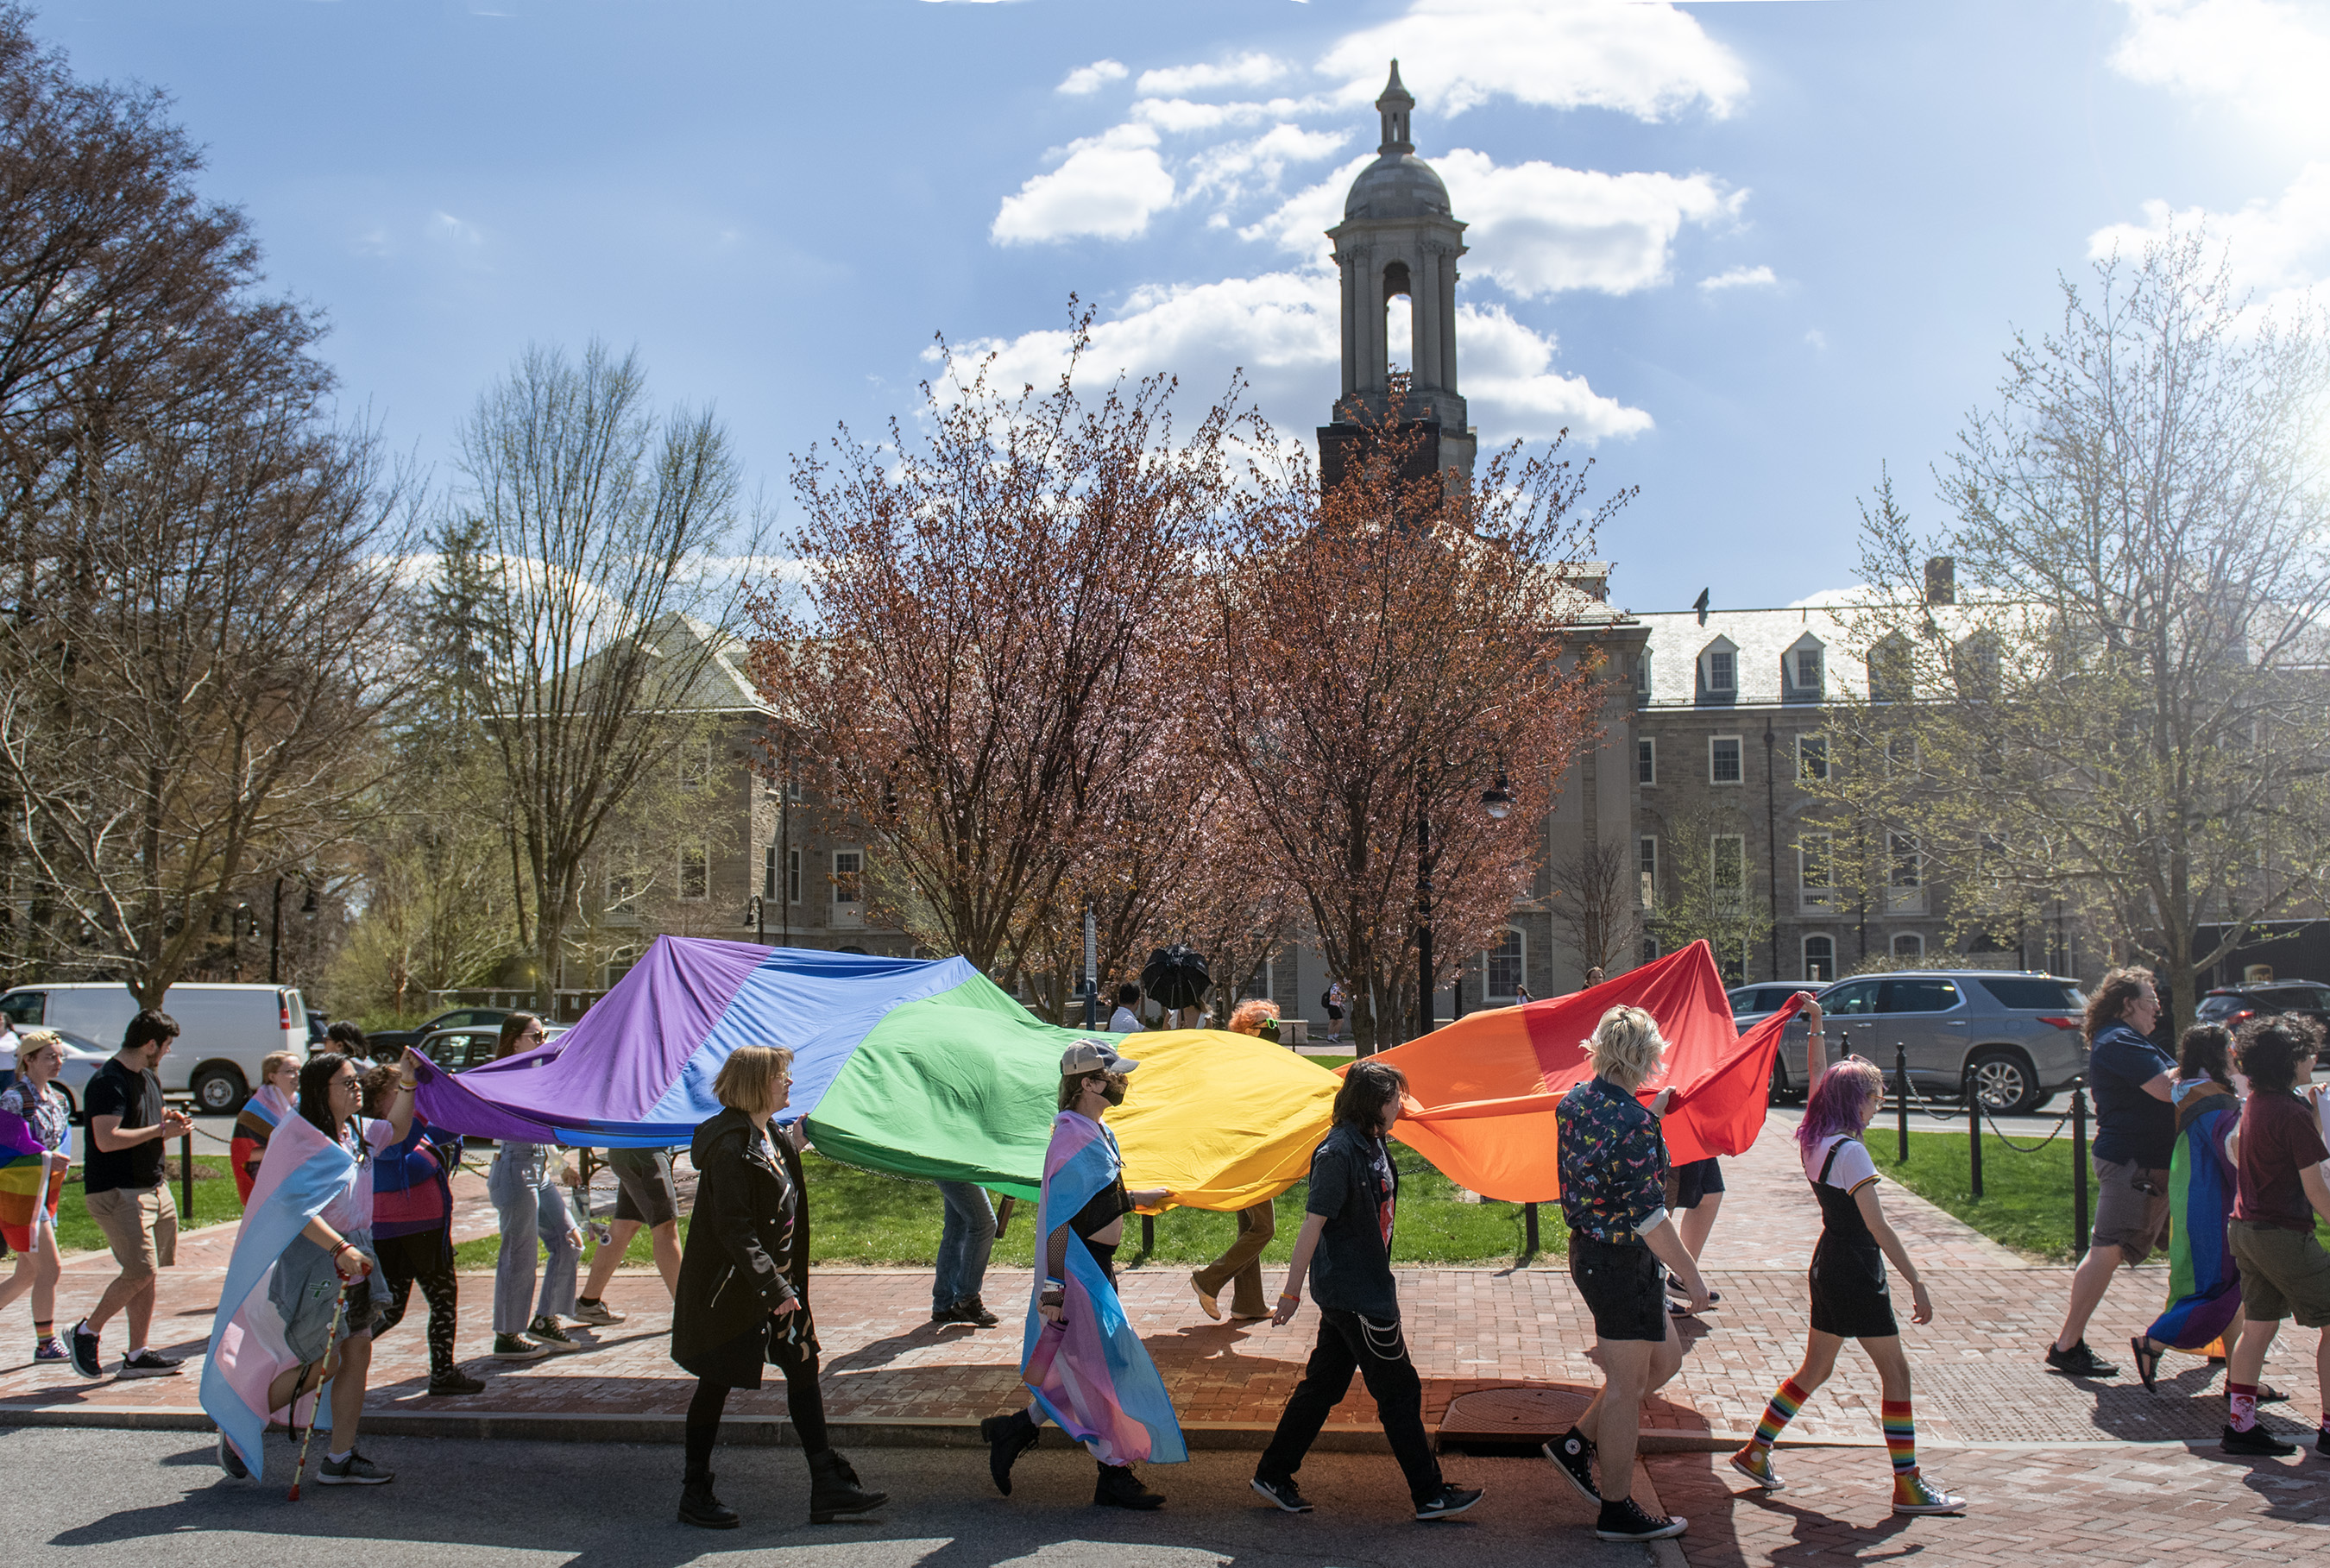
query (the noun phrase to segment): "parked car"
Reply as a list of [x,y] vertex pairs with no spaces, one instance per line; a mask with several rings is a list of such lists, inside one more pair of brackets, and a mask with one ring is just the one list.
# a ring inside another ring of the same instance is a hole
[[2196,1021],[2234,1027],[2252,1016],[2297,1013],[2330,1028],[2330,987],[2315,981],[2286,980],[2217,988],[2205,992],[2195,1009]]
[[[304,1055],[308,1042],[305,1004],[298,989],[269,985],[181,983],[168,987],[162,1006],[180,1025],[182,1032],[159,1069],[162,1088],[167,1095],[190,1095],[202,1114],[233,1114],[260,1078],[260,1066],[267,1053],[285,1050]],[[133,993],[120,982],[70,982],[20,986],[0,996],[0,1011],[19,1029],[36,1026],[67,1031],[95,1043],[109,1054],[117,1052],[138,1005]]]
[[[1801,1099],[1809,1087],[1807,1069],[1809,1026],[1801,1019],[1794,1021],[1785,1030],[1770,1082],[1769,1098],[1772,1104]],[[1728,993],[1737,1027],[1742,1035],[1785,1006],[1788,999],[1803,990],[1818,994],[1825,982],[1798,984],[1760,984],[1736,988]]]
[[384,1030],[371,1033],[367,1038],[381,1059],[389,1060],[431,1034],[446,1030],[484,1026],[497,1029],[511,1010],[488,1007],[459,1007],[444,1011],[411,1030]]
[[1958,1099],[1967,1071],[1972,1068],[1984,1102],[1997,1113],[2032,1111],[2085,1072],[2087,1052],[2082,1028],[2083,997],[2073,980],[2036,973],[1970,969],[1905,971],[1842,980],[1820,992],[1831,1053],[1860,1054],[1890,1072],[1902,1051],[1914,1088],[1931,1099]]
[[327,1014],[321,1010],[310,1008],[305,1011],[310,1045],[319,1044],[327,1039],[328,1021]]
[[[416,1048],[433,1063],[451,1072],[459,1072],[495,1060],[499,1042],[498,1025],[492,1027],[456,1027],[434,1031],[416,1043]],[[545,1043],[565,1033],[568,1025],[545,1025]],[[381,1060],[393,1060],[395,1053],[382,1053]]]

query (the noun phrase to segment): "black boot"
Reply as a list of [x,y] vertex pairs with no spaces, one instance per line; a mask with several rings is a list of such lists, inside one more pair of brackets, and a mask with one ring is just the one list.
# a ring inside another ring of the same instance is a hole
[[980,1422],[980,1435],[990,1446],[990,1474],[1000,1494],[1009,1497],[1011,1492],[1010,1471],[1019,1454],[1037,1444],[1041,1435],[1037,1427],[1024,1410],[1009,1416],[987,1418]]
[[713,1491],[714,1476],[707,1467],[690,1467],[686,1474],[678,1516],[680,1523],[706,1528],[727,1529],[737,1527],[741,1522],[739,1515],[721,1503]]
[[1150,1490],[1137,1478],[1130,1467],[1101,1464],[1094,1500],[1095,1506],[1108,1506],[1143,1511],[1160,1507],[1166,1500],[1163,1495]]
[[837,1451],[829,1449],[807,1457],[811,1478],[810,1517],[812,1524],[829,1524],[837,1515],[855,1514],[878,1508],[887,1501],[887,1493],[866,1490],[848,1460]]

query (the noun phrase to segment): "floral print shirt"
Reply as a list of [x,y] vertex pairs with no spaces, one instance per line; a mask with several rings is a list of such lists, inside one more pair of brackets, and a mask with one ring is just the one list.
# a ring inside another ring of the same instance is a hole
[[1639,1225],[1664,1205],[1664,1185],[1670,1165],[1658,1119],[1632,1095],[1597,1076],[1577,1085],[1564,1095],[1557,1109],[1557,1137],[1564,1215],[1571,1233],[1615,1244],[1640,1244]]
[[29,1084],[19,1082],[0,1092],[0,1111],[23,1119],[43,1148],[53,1151],[63,1147],[70,1125],[62,1094],[52,1089],[35,1099]]

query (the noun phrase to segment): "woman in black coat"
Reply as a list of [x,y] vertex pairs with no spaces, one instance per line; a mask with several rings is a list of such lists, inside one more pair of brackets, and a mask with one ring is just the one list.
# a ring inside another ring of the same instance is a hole
[[797,1147],[788,1131],[771,1129],[771,1118],[789,1102],[791,1051],[749,1044],[734,1050],[715,1080],[715,1093],[726,1109],[696,1129],[690,1158],[699,1178],[673,1313],[673,1357],[699,1381],[686,1422],[686,1475],[678,1517],[683,1524],[732,1529],[741,1520],[714,1495],[710,1459],[729,1391],[761,1387],[763,1364],[777,1365],[786,1379],[790,1417],[811,1472],[811,1522],[879,1507],[887,1494],[866,1491],[846,1459],[829,1447],[819,1377],[819,1350],[808,1302],[808,1217]]

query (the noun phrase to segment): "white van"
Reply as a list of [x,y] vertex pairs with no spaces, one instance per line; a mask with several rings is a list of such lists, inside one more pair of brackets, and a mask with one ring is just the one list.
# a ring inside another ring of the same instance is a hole
[[[260,1079],[260,1063],[271,1052],[289,1051],[305,1060],[309,1033],[300,991],[271,985],[183,983],[169,987],[162,1007],[182,1028],[158,1072],[166,1094],[189,1094],[203,1113],[233,1113]],[[45,1026],[72,1031],[109,1051],[118,1050],[139,1006],[133,993],[118,982],[72,982],[14,987],[0,997],[0,1012],[19,1029]]]

